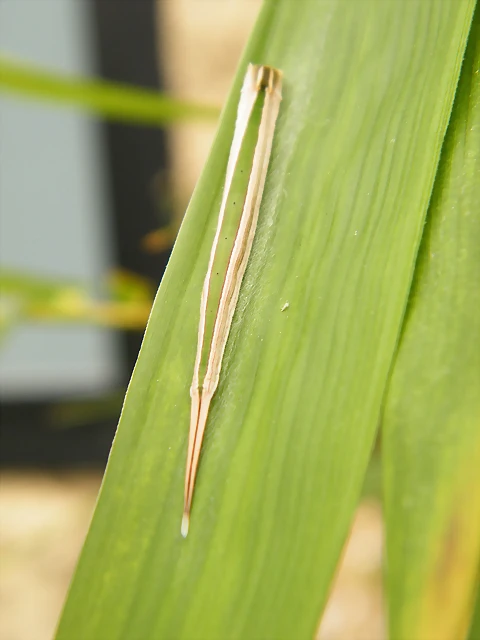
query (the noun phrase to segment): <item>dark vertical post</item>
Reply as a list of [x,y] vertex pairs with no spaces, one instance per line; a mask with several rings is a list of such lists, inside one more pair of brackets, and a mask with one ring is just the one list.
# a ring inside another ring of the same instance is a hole
[[[109,166],[111,197],[114,217],[113,224],[118,266],[150,279],[155,283],[159,282],[164,270],[168,255],[146,253],[142,246],[142,239],[150,232],[168,221],[167,200],[155,186],[165,184],[167,159],[165,133],[158,128],[119,123],[106,122],[102,125],[106,149],[106,155]],[[160,90],[161,80],[157,57],[157,31],[155,0],[130,1],[126,0],[94,0],[94,18],[97,30],[98,70],[102,78]],[[134,366],[141,340],[141,334],[131,332],[125,335],[129,368]]]

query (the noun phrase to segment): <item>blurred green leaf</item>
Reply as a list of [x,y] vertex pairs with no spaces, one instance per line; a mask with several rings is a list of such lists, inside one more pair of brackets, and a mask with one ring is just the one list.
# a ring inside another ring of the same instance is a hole
[[480,14],[477,10],[432,198],[418,259],[416,274],[384,414],[384,461],[388,559],[389,616],[392,640],[410,638],[431,638],[437,640],[463,638],[468,628],[480,557],[480,77]]
[[45,278],[34,275],[1,268],[0,273],[0,332],[3,333],[7,330],[11,329],[30,318],[37,318],[45,315],[48,310],[57,309],[62,309],[68,306],[77,308],[85,305],[87,298],[86,291],[78,285],[74,283]]
[[13,295],[18,295],[31,302],[46,302],[67,291],[76,292],[81,290],[79,285],[70,281],[63,281],[58,279],[43,277],[36,275],[3,268],[0,268],[0,296]]
[[[455,0],[306,2],[266,1],[238,71],[208,163],[197,186],[157,297],[126,400],[97,507],[59,627],[58,640],[138,638],[313,638],[361,489],[376,431],[382,400],[400,329],[441,148],[454,97],[474,3]],[[221,382],[213,402],[200,464],[189,536],[183,541],[180,532],[189,413],[189,389],[195,356],[200,294],[216,223],[241,83],[248,61],[271,64],[284,70],[284,94],[255,242],[225,356]]]
[[112,299],[126,303],[131,302],[141,302],[148,301],[151,306],[153,295],[152,286],[145,278],[135,273],[120,269],[110,271],[107,283],[109,293]]
[[84,322],[128,329],[141,329],[145,326],[151,307],[153,295],[150,284],[138,275],[122,272],[111,272],[104,296],[102,300],[86,287],[78,284],[0,268],[0,332],[4,331],[24,322]]
[[220,111],[215,107],[177,100],[154,91],[102,80],[98,81],[76,78],[37,68],[33,65],[17,61],[0,55],[0,93],[19,95],[37,100],[44,100],[55,103],[72,105],[89,111],[97,115],[116,120],[134,122],[139,124],[163,126],[167,123],[186,120],[217,119]]

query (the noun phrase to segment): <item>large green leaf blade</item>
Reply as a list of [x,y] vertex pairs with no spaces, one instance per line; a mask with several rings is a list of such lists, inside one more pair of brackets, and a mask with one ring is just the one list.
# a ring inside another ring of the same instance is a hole
[[480,77],[480,13],[476,11],[455,104],[445,142],[420,251],[414,285],[387,400],[384,418],[384,459],[391,638],[434,638],[438,640],[464,637],[468,627],[480,553]]
[[[194,195],[160,289],[129,390],[97,509],[59,628],[58,638],[189,638],[312,637],[361,487],[376,429],[382,397],[407,298],[415,258],[470,23],[473,3],[452,1],[290,2],[266,2],[239,70],[212,153]],[[214,231],[241,81],[248,61],[267,63],[284,69],[284,96],[256,239],[226,353],[221,383],[212,406],[194,500],[189,537],[183,541],[180,530],[189,410],[188,389],[193,371],[200,293]]]

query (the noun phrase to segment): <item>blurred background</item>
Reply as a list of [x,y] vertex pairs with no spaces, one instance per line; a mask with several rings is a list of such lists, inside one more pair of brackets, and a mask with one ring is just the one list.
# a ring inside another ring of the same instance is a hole
[[[260,6],[260,0],[176,0],[131,2],[127,0],[40,0],[0,0],[0,514],[0,637],[4,640],[45,640],[51,638],[88,526],[131,371],[135,363],[152,300],[162,276],[183,214],[212,142],[219,113]],[[376,486],[360,506],[318,637],[378,640],[384,637],[381,584],[382,526]],[[177,100],[178,113],[190,104],[190,116],[171,116],[168,126],[142,120],[141,115],[103,117],[105,110],[81,102],[88,95],[99,105],[110,82],[152,92],[165,92]],[[71,81],[80,83],[76,95]]]

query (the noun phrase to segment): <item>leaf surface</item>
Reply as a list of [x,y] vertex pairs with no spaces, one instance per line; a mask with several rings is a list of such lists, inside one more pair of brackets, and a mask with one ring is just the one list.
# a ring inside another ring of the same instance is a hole
[[464,637],[469,625],[480,557],[480,65],[480,12],[477,8],[454,107],[442,154],[419,254],[416,273],[383,418],[385,505],[387,526],[389,615],[392,640],[410,638],[433,638],[439,640]]

